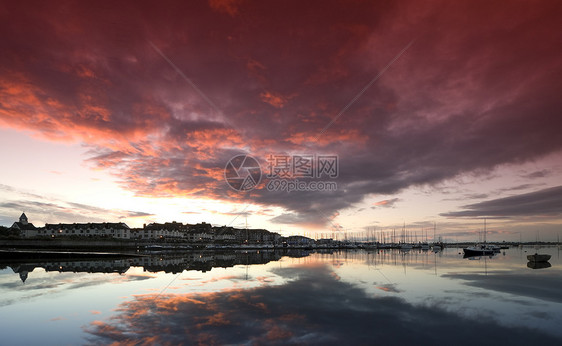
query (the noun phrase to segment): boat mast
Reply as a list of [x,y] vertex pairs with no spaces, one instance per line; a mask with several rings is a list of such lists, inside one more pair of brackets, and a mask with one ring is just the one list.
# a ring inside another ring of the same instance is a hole
[[487,233],[486,226],[486,219],[484,219],[484,244],[486,244],[486,237]]
[[434,241],[433,241],[435,244],[436,240],[436,222],[434,222]]

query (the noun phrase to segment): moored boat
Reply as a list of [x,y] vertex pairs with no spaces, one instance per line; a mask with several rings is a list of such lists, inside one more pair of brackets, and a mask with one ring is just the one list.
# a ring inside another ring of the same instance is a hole
[[470,257],[475,256],[479,256],[492,255],[499,252],[499,247],[491,244],[486,244],[486,219],[484,219],[484,229],[483,233],[484,243],[482,244],[477,244],[463,249],[465,256]]
[[550,268],[551,266],[552,265],[548,262],[536,262],[531,261],[527,262],[527,267],[533,269],[541,269]]
[[412,244],[407,243],[403,243],[400,245],[400,249],[405,250],[411,250],[413,248]]
[[495,250],[485,244],[475,244],[477,245],[466,247],[468,248],[463,248],[464,253],[467,257],[476,256],[493,255],[495,252]]
[[550,260],[551,256],[552,255],[545,254],[541,254],[535,253],[535,254],[527,256],[528,261],[533,262],[547,262]]

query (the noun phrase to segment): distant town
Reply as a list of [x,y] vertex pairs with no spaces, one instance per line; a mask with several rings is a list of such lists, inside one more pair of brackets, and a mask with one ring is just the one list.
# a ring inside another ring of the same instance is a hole
[[[135,246],[159,248],[205,248],[209,249],[256,248],[278,248],[282,247],[299,248],[371,248],[384,249],[389,248],[406,250],[415,249],[440,251],[446,245],[461,245],[470,243],[451,243],[445,244],[440,238],[429,243],[427,239],[419,241],[414,240],[403,234],[402,239],[397,241],[395,236],[383,236],[378,239],[374,236],[369,239],[337,239],[327,238],[313,239],[302,235],[282,236],[281,234],[263,229],[236,228],[228,226],[214,226],[209,223],[185,224],[178,222],[154,223],[144,224],[142,228],[131,228],[123,222],[113,223],[108,222],[96,223],[70,223],[46,224],[42,227],[37,227],[30,222],[26,214],[22,213],[18,221],[14,222],[11,227],[0,227],[0,238],[4,239],[25,240],[37,240],[39,246],[44,245],[46,240],[68,241],[71,246],[79,242],[85,245],[109,246],[110,240],[123,246]],[[508,243],[513,245],[522,243]]]
[[[441,242],[430,244],[426,242],[396,242],[362,241],[357,241],[353,239],[336,239],[328,238],[314,239],[301,235],[283,236],[278,233],[262,229],[235,228],[228,226],[214,226],[205,222],[194,224],[185,224],[177,222],[155,223],[146,224],[141,228],[130,228],[126,223],[69,223],[47,224],[43,227],[36,227],[28,218],[24,211],[18,220],[3,232],[5,237],[16,239],[44,241],[34,244],[40,247],[47,245],[46,240],[68,241],[67,246],[72,247],[79,242],[83,245],[106,247],[110,245],[111,240],[118,242],[123,246],[136,246],[155,249],[201,248],[216,249],[257,248],[255,249],[280,248],[406,248],[439,249],[444,246]],[[29,245],[34,243],[28,242],[20,245]]]
[[[219,247],[223,246],[232,247],[237,245],[244,246],[261,247],[294,246],[313,246],[319,241],[303,236],[294,236],[284,237],[277,233],[262,229],[242,229],[226,226],[214,226],[205,222],[194,224],[185,224],[177,222],[155,223],[146,224],[141,228],[130,228],[126,223],[69,223],[47,224],[43,227],[37,227],[30,222],[26,214],[22,213],[18,221],[14,222],[5,232],[15,238],[36,239],[52,239],[101,240],[106,239],[128,241],[175,243],[188,243],[196,245],[204,244],[208,247],[214,246]],[[331,240],[319,240],[320,242],[329,243]]]

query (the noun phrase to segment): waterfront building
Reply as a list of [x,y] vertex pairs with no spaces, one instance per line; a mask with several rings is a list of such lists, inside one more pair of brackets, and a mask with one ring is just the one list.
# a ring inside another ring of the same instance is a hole
[[121,239],[130,239],[131,232],[129,227],[124,223],[80,223],[66,224],[61,223],[57,224],[45,224],[45,227],[38,231],[38,236],[56,237],[61,236],[92,237],[114,238]]
[[53,238],[62,237],[72,237],[126,239],[145,241],[161,240],[178,242],[182,241],[203,244],[215,243],[219,245],[238,244],[248,244],[252,245],[265,244],[272,245],[280,243],[282,238],[280,234],[262,229],[239,229],[228,226],[214,226],[205,222],[197,224],[185,224],[177,222],[155,223],[146,224],[141,228],[130,228],[124,223],[69,223],[47,224],[43,227],[38,228],[29,222],[26,214],[22,213],[18,222],[14,222],[11,229],[18,231],[22,238],[45,237]]
[[307,237],[296,235],[293,236],[285,237],[282,240],[286,242],[288,246],[313,246],[316,242],[312,239]]
[[212,229],[206,230],[199,228],[193,228],[195,229],[191,229],[187,232],[186,237],[189,242],[211,242],[215,240],[215,234],[213,230]]
[[33,237],[38,235],[38,228],[36,228],[33,224],[28,222],[28,219],[25,213],[22,213],[20,217],[18,222],[14,222],[12,226],[11,225],[11,229],[19,230],[20,232],[20,236],[23,237]]
[[142,229],[133,229],[132,231],[131,238],[136,239],[150,240],[151,239],[185,239],[190,226],[189,224],[185,225],[174,221],[162,224],[158,223],[145,224]]

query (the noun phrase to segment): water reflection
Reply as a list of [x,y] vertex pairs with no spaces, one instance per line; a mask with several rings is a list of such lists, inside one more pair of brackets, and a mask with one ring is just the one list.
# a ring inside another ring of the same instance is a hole
[[541,269],[550,268],[552,265],[548,262],[534,262],[530,261],[527,263],[527,267],[533,269]]
[[267,263],[271,261],[278,261],[282,256],[297,257],[304,257],[310,255],[309,251],[301,249],[293,249],[284,251],[266,250],[244,251],[226,251],[212,252],[208,251],[176,253],[161,253],[157,255],[150,255],[135,257],[118,258],[104,259],[97,258],[87,259],[70,259],[66,258],[61,260],[43,259],[28,260],[23,262],[19,260],[0,261],[0,269],[8,267],[20,275],[20,279],[25,283],[30,273],[37,268],[41,268],[48,272],[54,272],[114,273],[123,274],[133,267],[140,267],[149,272],[181,273],[185,270],[194,270],[204,272],[209,271],[216,267],[226,268],[241,264],[250,265]]
[[94,338],[89,340],[94,343],[143,343],[147,341],[158,344],[192,344],[196,343],[213,344],[285,344],[289,343],[304,344],[371,344],[375,343],[392,344],[442,344],[454,340],[455,344],[473,344],[473,337],[477,334],[481,344],[489,344],[499,336],[507,343],[522,344],[542,342],[556,342],[556,338],[526,327],[510,328],[499,324],[496,320],[483,316],[477,319],[469,319],[436,306],[413,305],[398,297],[377,297],[351,283],[343,281],[328,265],[320,264],[306,264],[288,268],[275,269],[273,272],[289,280],[284,286],[265,286],[247,290],[235,289],[215,293],[172,295],[157,297],[150,295],[140,296],[121,305],[119,312],[111,321],[93,323],[87,330]]
[[[12,316],[1,329],[7,344],[19,344],[9,336],[10,324],[32,323],[42,334],[19,336],[24,344],[195,344],[283,344],[288,343],[309,344],[438,343],[473,344],[476,336],[480,344],[503,342],[518,345],[541,342],[558,345],[562,340],[562,292],[562,269],[555,249],[549,249],[553,257],[551,268],[540,270],[528,269],[525,249],[511,249],[490,258],[464,259],[458,248],[436,253],[413,250],[406,252],[391,250],[355,251],[281,252],[277,251],[193,252],[182,254],[160,254],[146,257],[85,261],[39,261],[23,263],[4,263],[5,270],[0,271],[0,313]],[[24,285],[13,273],[28,275]],[[33,317],[20,311],[34,310]]]

